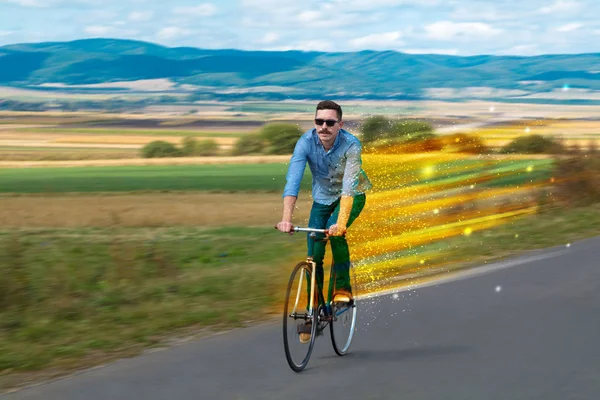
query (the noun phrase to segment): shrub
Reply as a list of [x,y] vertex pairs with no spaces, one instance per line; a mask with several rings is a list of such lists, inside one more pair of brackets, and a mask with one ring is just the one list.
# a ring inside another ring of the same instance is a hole
[[161,140],[153,141],[147,144],[142,148],[141,153],[142,157],[145,158],[174,157],[178,157],[183,155],[182,151],[175,146],[171,143]]
[[232,151],[232,154],[236,156],[239,155],[255,154],[259,154],[263,152],[265,148],[265,143],[261,136],[257,134],[249,134],[239,138],[236,142]]
[[196,148],[196,155],[201,156],[214,156],[218,155],[219,151],[219,146],[217,142],[213,139],[206,139],[199,142]]
[[600,157],[596,156],[576,156],[558,160],[556,163],[556,171],[555,180],[556,180],[560,198],[574,204],[587,204],[600,201]]
[[387,118],[383,116],[373,116],[366,119],[363,123],[361,128],[362,134],[362,139],[361,137],[363,143],[370,143],[385,138],[390,129],[391,122]]
[[381,144],[389,144],[393,142],[402,141],[409,139],[424,140],[426,134],[433,134],[433,127],[428,123],[424,121],[413,119],[390,120],[383,116],[374,116],[366,119],[362,126],[362,141],[365,143],[373,143],[377,146]]
[[412,153],[429,152],[440,151],[445,147],[442,139],[436,135],[431,133],[421,133],[413,136],[393,139],[383,139],[376,142],[373,147],[365,147],[365,154],[391,154]]
[[197,139],[193,137],[188,136],[183,139],[182,144],[182,151],[183,155],[188,156],[192,156],[197,154],[198,147],[198,143]]
[[592,139],[591,138],[588,144],[587,153],[587,154],[593,156],[595,156],[599,154],[598,148],[596,140]]
[[403,119],[394,121],[391,125],[388,137],[392,138],[405,137],[412,137],[423,138],[425,134],[432,134],[433,128],[430,124],[424,121],[412,119]]
[[565,150],[561,144],[549,138],[538,135],[527,135],[529,136],[520,137],[514,140],[503,148],[501,149],[500,153],[510,154],[514,153],[533,154],[552,154],[563,153]]
[[301,129],[296,124],[282,123],[269,123],[263,127],[260,133],[260,137],[265,141],[267,146],[266,151],[269,154],[291,154],[293,151],[297,141],[301,137],[302,133]]
[[488,149],[483,140],[477,136],[464,134],[454,134],[446,137],[446,146],[452,150],[459,153],[476,154],[482,154],[488,152]]

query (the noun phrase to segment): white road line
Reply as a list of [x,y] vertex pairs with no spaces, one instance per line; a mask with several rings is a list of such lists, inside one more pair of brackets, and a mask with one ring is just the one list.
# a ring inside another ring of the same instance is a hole
[[491,273],[495,271],[509,268],[537,261],[560,256],[569,252],[568,250],[557,250],[549,253],[526,257],[513,260],[494,263],[486,266],[482,266],[458,272],[445,274],[438,279],[433,278],[429,281],[396,288],[361,296],[357,296],[357,300],[361,300],[389,295],[437,285],[466,279]]

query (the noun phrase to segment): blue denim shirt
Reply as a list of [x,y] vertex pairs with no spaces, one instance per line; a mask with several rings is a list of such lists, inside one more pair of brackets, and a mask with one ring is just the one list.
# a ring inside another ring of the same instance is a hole
[[373,187],[362,167],[361,153],[362,147],[360,140],[347,131],[340,129],[332,147],[329,151],[325,150],[314,128],[302,135],[296,144],[286,176],[287,182],[282,196],[298,196],[301,181],[303,177],[307,161],[313,177],[312,186],[312,196],[315,202],[326,205],[330,205],[343,195],[354,196],[361,194]]

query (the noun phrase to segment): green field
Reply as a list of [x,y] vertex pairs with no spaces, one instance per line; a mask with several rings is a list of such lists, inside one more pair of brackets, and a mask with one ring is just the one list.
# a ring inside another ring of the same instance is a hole
[[[0,169],[0,193],[56,193],[79,192],[122,192],[145,191],[222,191],[227,192],[260,191],[283,191],[288,164],[276,164],[159,166],[82,167],[62,168],[12,168]],[[514,171],[516,175],[506,176],[485,184],[494,186],[510,184],[515,185],[547,179],[550,175],[551,160],[526,160],[497,162],[488,170],[472,168],[478,162],[469,160],[438,165],[440,173],[427,182],[461,183],[460,181],[485,172],[491,175],[505,171]],[[311,175],[307,166],[301,189],[310,189]],[[459,172],[444,173],[444,169],[464,164],[465,169]],[[412,184],[422,184],[423,181],[415,178]],[[534,166],[533,172],[526,172],[527,166]],[[377,187],[385,183],[374,182]],[[404,173],[413,175],[414,171]]]
[[[194,190],[234,192],[239,191],[282,191],[285,184],[286,164],[249,164],[247,165],[200,165],[178,166],[145,166],[54,168],[20,168],[0,169],[0,193],[46,193],[160,191]],[[306,173],[302,188],[306,189],[310,187],[310,173]]]

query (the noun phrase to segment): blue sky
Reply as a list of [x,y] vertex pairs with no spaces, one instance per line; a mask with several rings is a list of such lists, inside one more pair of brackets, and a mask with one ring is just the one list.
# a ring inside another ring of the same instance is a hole
[[496,0],[282,0],[222,0],[218,1],[156,0],[0,0],[0,45],[25,42],[60,41],[97,37],[124,38],[148,41],[170,46],[190,46],[204,48],[228,48],[266,50],[284,50],[291,49],[324,51],[393,50],[416,53],[523,55],[600,52],[600,0]]

